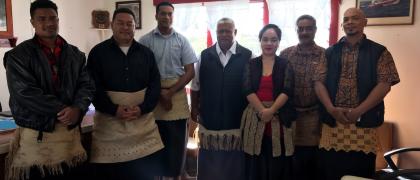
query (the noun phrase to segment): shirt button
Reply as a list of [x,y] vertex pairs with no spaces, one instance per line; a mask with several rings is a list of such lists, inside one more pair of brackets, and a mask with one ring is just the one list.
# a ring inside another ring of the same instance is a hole
[[130,79],[126,78],[126,82],[127,81]]
[[125,70],[128,70],[128,67],[126,67]]

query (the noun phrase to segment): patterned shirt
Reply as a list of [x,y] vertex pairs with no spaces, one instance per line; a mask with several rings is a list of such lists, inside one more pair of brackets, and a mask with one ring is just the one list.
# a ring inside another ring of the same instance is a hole
[[55,41],[55,47],[53,48],[48,47],[48,45],[43,40],[38,37],[37,38],[38,42],[42,49],[48,60],[49,66],[50,64],[50,68],[52,75],[52,81],[54,86],[54,90],[56,91],[58,90],[60,86],[60,82],[58,70],[58,61],[60,58],[62,49],[64,42],[64,40],[59,36],[58,35]]
[[314,43],[312,47],[306,50],[302,49],[300,45],[293,46],[286,49],[281,52],[280,56],[288,60],[289,61],[294,72],[295,85],[294,92],[294,105],[299,108],[309,108],[317,104],[318,100],[313,87],[313,77],[316,72],[318,66],[320,62],[322,62],[325,57],[325,49],[319,46]]
[[[333,128],[323,123],[320,147],[329,150],[333,149],[337,151],[342,150],[347,152],[350,151],[361,151],[365,153],[376,153],[378,146],[378,144],[376,128],[360,128],[355,126],[355,124],[345,125],[342,124],[337,121],[337,126]],[[342,64],[341,66],[342,70],[340,76],[336,98],[334,105],[337,107],[354,108],[360,104],[358,97],[357,78],[357,59],[359,51],[360,41],[352,47],[347,43],[343,46],[342,53]],[[400,80],[398,74],[394,61],[389,51],[385,50],[381,55],[378,61],[377,68],[377,82],[384,82],[393,85],[397,84]],[[317,76],[314,79],[323,82],[326,82],[327,66],[326,60],[320,64]]]

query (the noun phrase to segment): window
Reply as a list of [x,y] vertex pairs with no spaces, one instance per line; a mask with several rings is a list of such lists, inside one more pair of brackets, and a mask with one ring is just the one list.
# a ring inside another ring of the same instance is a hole
[[242,45],[250,49],[254,52],[260,52],[260,49],[258,39],[258,32],[263,26],[263,2],[251,3],[245,2],[217,2],[199,3],[175,4],[174,19],[173,28],[188,38],[198,56],[207,46],[207,31],[209,31],[211,35],[214,44],[217,40],[216,35],[217,21],[224,17],[228,17],[234,20],[238,31],[237,33],[236,40]]
[[270,23],[276,24],[281,28],[282,32],[282,38],[280,44],[280,49],[283,49],[293,45],[295,45],[299,42],[296,31],[296,21],[299,16],[306,14],[313,16],[317,22],[317,32],[315,38],[315,42],[320,46],[325,47],[325,48],[329,46],[329,32],[331,15],[330,0],[269,0],[268,2]]
[[[174,28],[188,38],[198,56],[207,46],[207,34],[209,29],[214,44],[217,41],[216,32],[217,21],[224,17],[228,17],[234,20],[238,31],[236,39],[240,44],[252,50],[255,55],[260,55],[261,51],[258,39],[258,34],[263,26],[263,16],[264,6],[263,2],[233,1],[221,1],[217,2],[193,3],[179,4],[175,4],[174,21]],[[283,32],[281,41],[279,51],[287,47],[298,44],[295,22],[298,17],[304,14],[308,14],[314,16],[317,21],[317,33],[315,39],[316,43],[323,47],[328,47],[330,21],[331,17],[330,4],[330,0],[267,0],[269,9],[269,18],[270,22],[279,26]]]

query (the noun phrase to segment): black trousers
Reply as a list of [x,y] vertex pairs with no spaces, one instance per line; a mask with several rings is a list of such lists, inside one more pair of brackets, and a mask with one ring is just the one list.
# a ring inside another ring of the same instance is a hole
[[319,150],[318,146],[296,146],[295,149],[293,159],[293,174],[295,180],[309,180],[307,179],[316,180],[324,180],[320,177],[319,158]]
[[200,147],[198,157],[198,172],[197,179],[200,180],[245,180],[245,157],[244,152],[240,151],[207,150]]
[[180,176],[183,168],[186,154],[187,130],[187,122],[186,118],[181,120],[169,121],[160,120],[156,120],[157,126],[158,126],[160,135],[164,145],[164,149],[159,153],[159,157],[162,168],[160,172],[158,172],[158,176],[175,177]]
[[320,149],[320,158],[321,172],[323,176],[323,179],[328,180],[339,180],[342,176],[347,175],[357,176],[367,178],[373,178],[375,172],[375,168],[376,154],[371,153],[367,154],[363,152],[349,151],[351,152],[338,151],[332,150],[328,151],[324,149]]
[[94,179],[101,180],[152,180],[161,167],[158,161],[157,155],[159,151],[148,156],[134,160],[126,162],[114,163],[93,163]]
[[[269,137],[264,135],[262,142],[261,152],[260,155],[250,155],[246,154],[246,179],[249,180],[292,180],[293,178],[292,171],[293,167],[292,162],[292,156],[284,156],[284,154],[278,157],[273,157],[272,148],[272,139]],[[284,153],[286,149],[282,148],[282,152]],[[284,147],[284,144],[282,140],[282,147]]]
[[79,180],[84,179],[88,179],[93,178],[90,164],[86,163],[83,164],[76,167],[71,168],[64,164],[62,164],[62,166],[63,174],[55,175],[48,172],[48,170],[44,169],[44,175],[40,172],[39,168],[35,167],[31,168],[29,180],[73,180],[77,179]]

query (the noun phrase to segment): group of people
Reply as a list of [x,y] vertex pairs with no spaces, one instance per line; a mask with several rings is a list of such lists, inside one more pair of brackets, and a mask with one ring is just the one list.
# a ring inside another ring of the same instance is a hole
[[[376,129],[384,120],[384,98],[392,86],[400,82],[392,56],[385,47],[366,38],[363,31],[367,21],[362,11],[353,7],[345,11],[343,18],[343,30],[347,35],[326,50],[315,43],[316,21],[311,15],[302,15],[295,21],[299,43],[276,54],[282,35],[280,28],[273,24],[265,25],[258,35],[263,54],[257,56],[234,40],[237,32],[233,19],[223,18],[217,22],[217,43],[206,49],[197,57],[187,39],[172,28],[174,6],[166,1],[156,5],[157,27],[136,41],[134,37],[135,27],[135,14],[127,8],[116,9],[113,14],[111,26],[113,34],[111,38],[100,43],[91,50],[86,61],[84,53],[66,42],[58,33],[59,22],[57,6],[51,0],[36,0],[30,4],[31,23],[35,30],[34,38],[23,42],[5,54],[4,59],[10,96],[10,108],[18,128],[7,158],[6,179],[77,179],[89,177],[96,179],[179,179],[183,169],[189,118],[199,124],[198,180],[246,180],[303,179],[336,180],[347,174],[369,178],[374,176],[377,145]],[[81,143],[80,124],[91,102],[95,105],[94,126],[88,153]],[[191,81],[191,107],[188,103],[185,87]]]

